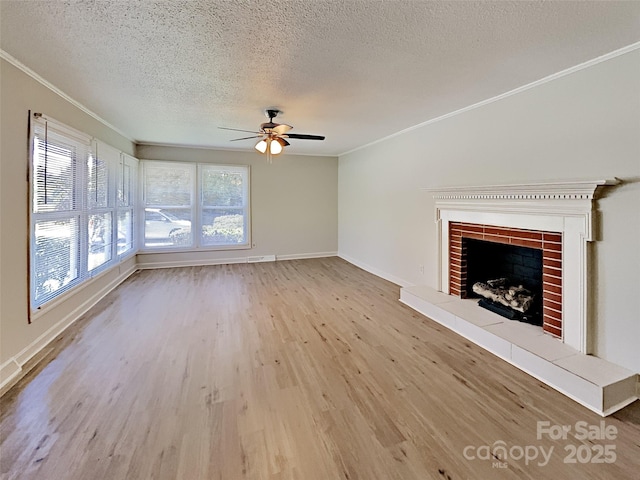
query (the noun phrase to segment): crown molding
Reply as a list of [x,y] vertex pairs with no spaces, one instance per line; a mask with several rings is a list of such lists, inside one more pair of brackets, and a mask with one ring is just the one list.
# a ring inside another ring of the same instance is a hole
[[[240,153],[257,153],[253,147],[249,148],[234,148],[213,146],[193,144],[181,144],[158,142],[141,141],[136,143],[136,147],[154,147],[171,148],[194,149],[220,151],[224,151]],[[286,156],[302,156],[317,157],[338,158],[337,155],[306,153],[291,153],[286,150],[276,156],[276,158]]]
[[98,121],[106,127],[114,131],[123,137],[135,144],[138,142],[135,139],[107,121],[81,103],[76,100],[52,84],[37,73],[22,63],[17,59],[2,49],[0,49],[0,57],[39,83],[71,104],[80,110]]
[[611,179],[585,180],[523,184],[444,187],[428,187],[421,190],[433,193],[433,198],[437,200],[593,200],[597,198],[600,187],[617,185],[621,182],[618,178]]
[[637,42],[621,48],[574,66],[547,76],[509,91],[443,115],[434,118],[383,137],[369,143],[357,147],[337,155],[341,157],[366,148],[412,131],[449,118],[492,103],[547,83],[617,57],[634,51],[640,49],[640,42]]

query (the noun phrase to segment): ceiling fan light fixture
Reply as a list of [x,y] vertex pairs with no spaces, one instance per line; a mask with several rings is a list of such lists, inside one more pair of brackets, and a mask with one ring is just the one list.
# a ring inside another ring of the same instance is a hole
[[289,125],[276,123],[272,120],[282,111],[275,109],[268,109],[265,113],[270,120],[261,124],[258,131],[244,130],[234,128],[220,127],[221,129],[246,132],[254,135],[241,138],[232,139],[231,141],[247,140],[257,138],[261,139],[253,146],[258,152],[265,155],[268,163],[272,163],[272,156],[276,156],[282,153],[285,147],[291,145],[286,139],[293,138],[307,140],[324,140],[325,136],[302,134],[293,134],[288,132],[294,127]]
[[256,144],[254,148],[259,152],[261,153],[265,153],[267,151],[268,145],[266,140],[264,139],[262,139]]
[[285,145],[283,140],[279,138],[274,138],[270,143],[270,153],[273,155],[277,155],[281,153],[282,152]]

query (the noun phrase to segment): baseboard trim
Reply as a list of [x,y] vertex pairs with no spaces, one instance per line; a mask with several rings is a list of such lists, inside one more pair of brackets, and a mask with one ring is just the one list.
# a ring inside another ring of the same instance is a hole
[[384,279],[397,285],[401,287],[407,287],[412,285],[411,283],[401,278],[384,271],[360,261],[350,256],[340,253],[339,252],[337,256],[350,263],[372,274]]
[[[142,270],[149,269],[172,268],[201,266],[220,265],[247,263],[256,263],[260,261],[272,261],[273,255],[264,255],[262,256],[252,256],[214,259],[182,260],[155,262],[138,262],[137,267]],[[337,256],[337,252],[316,252],[312,253],[275,255],[275,260],[280,261],[302,259],[320,258]]]
[[93,295],[87,299],[63,318],[52,326],[41,335],[23,349],[0,366],[0,395],[4,394],[24,376],[29,370],[25,370],[25,365],[31,360],[35,358],[43,349],[110,292],[123,282],[138,269],[134,263],[132,266],[120,274]]
[[138,262],[137,266],[139,270],[170,268],[189,267],[201,266],[220,265],[230,264],[248,263],[248,257],[236,257],[234,258],[212,259],[176,260],[172,261],[150,262]]
[[276,258],[279,261],[306,259],[321,258],[334,257],[338,255],[337,252],[316,252],[314,253],[293,254],[281,255],[277,255]]

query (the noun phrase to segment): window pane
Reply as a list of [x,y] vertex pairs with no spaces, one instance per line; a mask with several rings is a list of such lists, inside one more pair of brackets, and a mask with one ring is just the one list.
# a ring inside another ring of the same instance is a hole
[[87,160],[87,206],[89,209],[98,208],[103,208],[108,206],[108,192],[109,184],[107,162],[90,155]]
[[117,177],[117,197],[118,201],[117,222],[117,254],[122,255],[135,249],[137,235],[134,239],[135,222],[137,217],[134,210],[136,205],[135,187],[138,163],[136,159],[123,154],[122,153],[118,164]]
[[145,208],[145,247],[187,246],[192,244],[191,221],[191,208]]
[[243,166],[201,165],[200,191],[201,205],[201,242],[202,246],[227,245],[239,245],[247,243],[248,193],[248,168]]
[[35,255],[33,255],[34,293],[35,300],[39,303],[54,296],[79,276],[78,264],[79,250],[79,232],[78,219],[74,218],[36,222],[35,226],[34,239]]
[[173,165],[146,163],[145,170],[145,200],[147,206],[191,206],[191,198],[193,187],[193,170],[192,165]]
[[222,170],[218,167],[203,166],[202,171],[202,204],[206,206],[244,206],[244,173]]
[[90,271],[102,265],[110,260],[112,256],[112,215],[109,211],[108,213],[89,215],[88,226],[88,270]]
[[34,140],[33,163],[33,211],[37,213],[59,211],[69,211],[74,209],[74,193],[76,169],[76,148],[72,145],[67,145],[50,137],[46,143],[43,136],[35,135]]
[[216,245],[225,245],[242,244],[246,243],[246,224],[243,208],[230,208],[226,209],[214,208],[203,208],[202,213],[202,243],[207,246]]
[[121,162],[120,166],[117,197],[119,206],[129,206],[132,204],[132,200],[131,195],[132,195],[131,182],[131,168],[127,163]]
[[117,254],[120,255],[132,249],[133,247],[133,216],[131,210],[118,211],[117,238]]

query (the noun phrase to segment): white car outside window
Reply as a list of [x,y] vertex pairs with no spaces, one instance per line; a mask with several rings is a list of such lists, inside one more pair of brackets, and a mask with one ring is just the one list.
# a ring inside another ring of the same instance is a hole
[[185,236],[190,237],[191,223],[189,220],[181,220],[171,213],[161,209],[145,208],[145,246],[155,246],[161,244],[174,244],[179,243],[179,238]]

